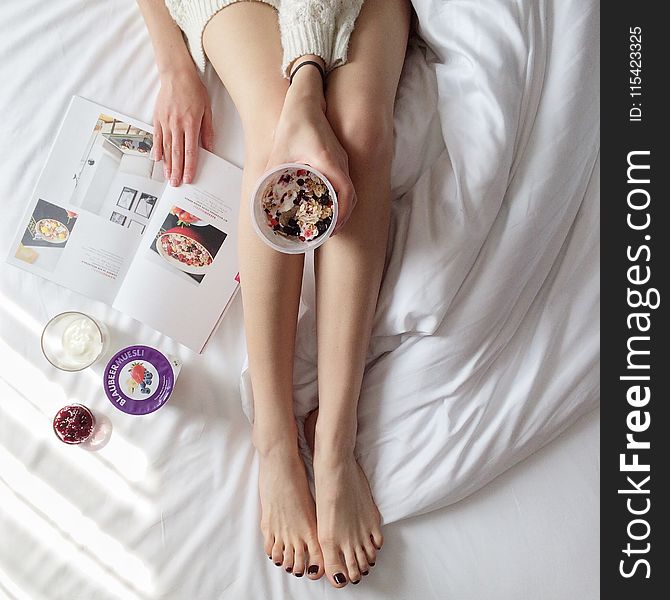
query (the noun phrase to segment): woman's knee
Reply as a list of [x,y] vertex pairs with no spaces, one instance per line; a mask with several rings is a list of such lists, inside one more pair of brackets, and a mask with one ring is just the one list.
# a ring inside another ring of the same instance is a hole
[[346,106],[334,106],[328,105],[327,116],[335,133],[348,155],[350,164],[355,164],[368,169],[386,168],[391,163],[393,156],[394,139],[393,132],[393,116],[392,111],[383,109],[370,102],[353,102]]

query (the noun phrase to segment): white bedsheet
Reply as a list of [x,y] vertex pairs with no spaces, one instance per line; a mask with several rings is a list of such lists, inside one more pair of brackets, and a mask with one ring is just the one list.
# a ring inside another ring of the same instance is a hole
[[[264,555],[258,528],[257,468],[238,391],[245,351],[239,297],[205,355],[199,356],[109,308],[2,264],[0,281],[0,597],[37,599],[100,598],[192,600],[349,597],[477,600],[597,598],[597,415],[593,412],[555,442],[458,505],[387,526],[380,563],[362,585],[341,590],[280,574]],[[361,403],[358,449],[386,523],[457,501],[543,445],[597,405],[597,15],[596,2],[415,1],[427,48],[412,44],[396,107],[397,154],[394,169],[393,238]],[[0,4],[0,178],[2,257],[6,254],[69,98],[76,93],[149,122],[158,85],[149,39],[134,2],[99,0],[9,0]],[[118,413],[99,392],[100,366],[79,375],[56,372],[39,354],[39,331],[48,318],[65,309],[82,309],[108,322],[116,347],[139,341],[155,345],[185,361],[175,392],[167,407],[139,419]],[[58,407],[75,400],[87,404],[114,427],[109,443],[96,453],[62,446],[51,433],[48,422]],[[241,126],[229,99],[210,70],[206,78],[213,97],[218,154],[241,165]],[[304,414],[315,401],[309,330],[313,307],[309,284],[305,289],[296,372],[298,414]],[[248,388],[242,402],[251,416]]]

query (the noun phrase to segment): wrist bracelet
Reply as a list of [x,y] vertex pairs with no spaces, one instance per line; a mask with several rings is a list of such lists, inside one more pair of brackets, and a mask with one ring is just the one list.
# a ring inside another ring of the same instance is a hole
[[326,82],[326,75],[324,70],[322,66],[318,62],[310,60],[306,60],[298,64],[293,71],[290,76],[289,81],[289,85],[291,85],[294,77],[298,70],[302,67],[306,65],[313,65],[318,69],[321,76],[324,89]]

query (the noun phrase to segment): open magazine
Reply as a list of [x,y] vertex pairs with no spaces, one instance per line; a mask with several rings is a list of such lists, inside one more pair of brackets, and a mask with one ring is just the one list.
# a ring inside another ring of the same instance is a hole
[[23,223],[11,247],[7,262],[92,298],[100,300],[167,335],[195,351],[201,353],[238,289],[237,222],[241,184],[241,169],[201,148],[194,182],[174,188],[165,183],[161,165],[150,158],[153,139],[151,126],[79,97],[74,96],[35,189]]

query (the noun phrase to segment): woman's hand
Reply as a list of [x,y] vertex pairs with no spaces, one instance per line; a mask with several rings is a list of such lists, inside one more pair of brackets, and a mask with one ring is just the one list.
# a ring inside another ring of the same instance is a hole
[[164,160],[164,173],[171,186],[178,186],[182,182],[191,183],[195,175],[197,166],[199,138],[205,149],[212,151],[213,141],[212,115],[208,93],[193,65],[177,72],[162,74],[161,85],[154,111],[154,135],[153,156],[154,160]]
[[289,87],[281,114],[275,131],[272,150],[267,165],[268,169],[281,163],[296,162],[309,164],[324,174],[331,182],[337,193],[338,205],[338,218],[333,234],[338,233],[347,221],[356,202],[355,191],[348,172],[348,157],[334,133],[325,115],[325,103],[321,77],[317,69],[310,65],[301,68],[294,77],[293,84]]

